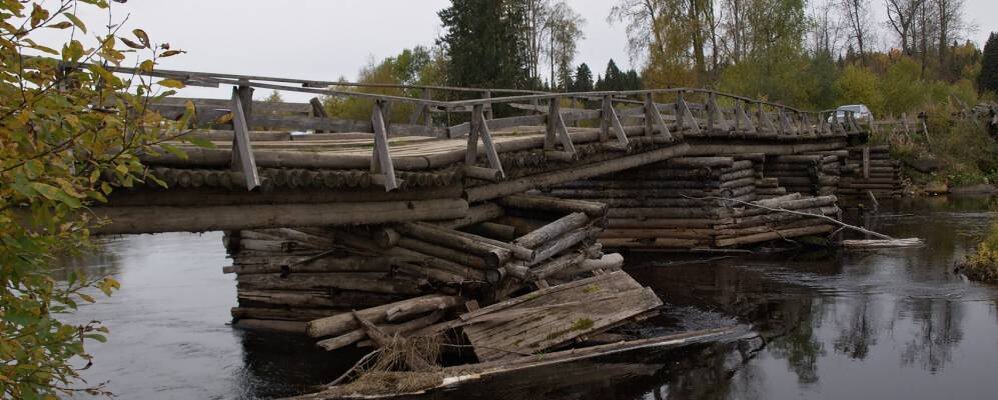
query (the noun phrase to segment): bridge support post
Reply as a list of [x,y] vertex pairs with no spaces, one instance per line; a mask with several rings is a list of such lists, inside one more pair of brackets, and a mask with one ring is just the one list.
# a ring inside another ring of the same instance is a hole
[[735,131],[737,132],[739,129],[741,124],[744,124],[746,132],[752,134],[757,133],[756,129],[751,120],[746,113],[743,104],[742,100],[736,100],[735,109]]
[[385,111],[386,105],[384,101],[379,100],[375,102],[371,120],[373,128],[374,144],[370,167],[370,171],[375,174],[377,180],[381,180],[386,192],[394,190],[400,186],[399,182],[396,178],[394,168],[389,149],[387,134],[387,126],[385,120]]
[[663,138],[665,142],[669,143],[674,141],[675,139],[665,123],[664,120],[655,103],[654,98],[652,93],[646,93],[645,98],[645,108],[646,136],[655,139],[654,130],[657,125],[659,132],[658,137]]
[[[564,159],[571,160],[577,157],[576,150],[569,134],[561,112],[560,98],[553,98],[549,100],[549,108],[547,118],[544,149],[546,155],[558,159]],[[557,151],[555,147],[558,141],[562,146],[562,152]]]
[[468,142],[466,151],[465,164],[466,167],[474,167],[477,162],[478,154],[477,146],[479,138],[481,138],[489,165],[496,173],[499,179],[505,178],[505,174],[489,130],[483,105],[479,104],[473,106],[471,123]]
[[260,186],[261,182],[256,165],[249,134],[249,115],[247,111],[245,97],[250,99],[248,103],[252,104],[252,87],[233,87],[230,110],[233,116],[233,140],[231,150],[231,169],[242,172],[247,190],[252,190]]
[[684,99],[683,92],[679,91],[677,94],[676,110],[677,112],[676,116],[677,122],[677,130],[681,134],[686,123],[689,123],[691,132],[695,135],[699,135],[701,132],[699,124],[693,115]]
[[[629,141],[626,135],[626,133],[612,104],[612,100],[610,96],[604,96],[602,113],[604,117],[604,124],[601,130],[604,132],[612,129],[617,140],[616,146],[621,148],[622,150],[626,150],[629,145]],[[604,135],[608,136],[608,132]]]

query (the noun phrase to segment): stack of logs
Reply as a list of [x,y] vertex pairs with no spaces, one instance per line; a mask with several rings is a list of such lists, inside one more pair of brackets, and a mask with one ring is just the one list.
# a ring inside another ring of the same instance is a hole
[[901,195],[903,189],[900,176],[900,161],[891,159],[889,146],[858,146],[848,148],[848,157],[846,168],[849,172],[840,181],[839,193],[844,196],[866,196],[871,194],[877,197],[893,197]]
[[767,178],[777,178],[778,186],[785,188],[788,193],[799,193],[811,195],[832,195],[836,193],[840,179],[840,159],[838,154],[812,154],[810,155],[783,155],[770,157],[766,160],[764,173]]
[[[304,333],[321,340],[318,345],[330,351],[353,344],[379,344],[380,335],[424,333],[454,326],[456,313],[470,311],[520,295],[535,295],[576,281],[620,269],[624,259],[618,254],[604,254],[596,240],[606,223],[607,206],[599,203],[521,195],[514,195],[470,208],[468,216],[460,220],[406,223],[380,226],[246,230],[226,233],[226,243],[234,264],[223,271],[236,273],[239,305],[231,310],[237,326]],[[558,306],[575,312],[564,314],[576,319],[587,318],[603,323],[572,330],[580,335],[617,325],[649,311],[660,300],[645,292],[630,292],[642,299],[643,306],[629,314],[586,315],[584,304]]]
[[[694,249],[751,245],[773,240],[810,235],[833,230],[830,222],[816,218],[762,208],[758,206],[829,216],[838,215],[835,196],[807,196],[800,193],[786,194],[787,190],[776,183],[783,179],[762,178],[762,155],[746,155],[734,157],[692,157],[672,159],[664,162],[584,181],[566,183],[547,189],[550,194],[559,197],[593,200],[610,205],[608,229],[600,235],[600,241],[606,248],[677,249]],[[804,156],[809,164],[821,169],[826,160],[834,162],[835,156]],[[763,183],[766,195],[761,199],[757,198],[758,183]],[[783,157],[782,161],[797,160]]]

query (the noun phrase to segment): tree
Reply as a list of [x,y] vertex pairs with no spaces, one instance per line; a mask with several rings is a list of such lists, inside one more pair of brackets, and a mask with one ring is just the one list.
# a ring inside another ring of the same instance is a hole
[[[373,60],[359,71],[356,81],[363,84],[413,85],[422,85],[437,86],[445,84],[444,67],[446,60],[439,48],[427,48],[420,45],[410,49],[405,49],[395,56],[390,56],[376,63]],[[328,96],[323,99],[323,104],[331,116],[347,119],[362,120],[369,118],[374,104],[372,100],[355,97],[344,97]],[[397,96],[423,96],[422,90],[403,89],[395,87],[359,87],[344,85],[337,90]],[[411,115],[416,109],[412,103],[396,103],[392,108],[389,118],[391,122],[408,122]]]
[[577,42],[585,37],[580,27],[585,23],[585,19],[569,7],[564,1],[559,1],[551,9],[547,23],[550,45],[547,52],[547,56],[550,61],[551,73],[551,88],[558,86],[566,91],[571,80],[571,66],[577,51]]
[[586,92],[591,91],[595,88],[591,71],[587,64],[583,63],[577,67],[574,78],[574,81],[570,91],[575,92]]
[[[91,394],[105,393],[101,385],[80,387],[80,361],[93,362],[84,345],[94,340],[103,341],[108,330],[97,321],[78,325],[63,322],[59,317],[76,309],[79,303],[92,303],[96,288],[108,295],[119,285],[112,277],[89,277],[78,271],[69,271],[64,282],[57,282],[53,275],[57,255],[79,253],[89,244],[89,227],[102,222],[91,219],[83,207],[104,201],[114,189],[151,181],[166,185],[148,173],[139,160],[138,153],[180,152],[160,142],[178,138],[194,110],[190,102],[180,122],[169,121],[145,108],[149,102],[174,93],[167,89],[184,87],[182,82],[168,79],[155,82],[146,73],[154,69],[158,60],[182,53],[166,44],[156,46],[145,32],[136,28],[128,38],[118,34],[121,24],[111,24],[105,33],[91,33],[74,12],[84,16],[90,7],[105,10],[111,20],[108,2],[64,0],[56,3],[36,0],[0,2],[0,76],[0,171],[0,398],[35,399],[82,391]],[[142,73],[124,79],[109,72],[103,65],[119,66],[125,59],[125,51],[137,52]],[[95,47],[85,48],[83,36],[93,34]],[[44,29],[62,31],[64,35],[38,34]],[[28,54],[44,54],[48,56],[31,58]]]
[[526,56],[529,47],[523,37],[522,30],[526,24],[526,12],[524,3],[512,0],[453,0],[451,6],[438,13],[442,23],[445,33],[438,41],[444,48],[449,58],[447,65],[448,81],[455,86],[509,88],[522,88],[529,82],[529,69]]
[[842,0],[840,5],[851,32],[851,39],[855,40],[859,53],[860,60],[865,64],[866,60],[866,45],[871,34],[870,21],[869,0]]
[[977,80],[978,90],[981,92],[998,92],[998,32],[992,32],[984,47],[981,63],[981,69]]
[[270,95],[267,96],[264,101],[270,103],[280,103],[284,101],[282,96],[281,95],[277,90],[273,90]]
[[914,53],[910,43],[913,43],[915,21],[920,9],[923,5],[925,0],[886,0],[888,24],[894,31],[898,37],[901,45],[901,49],[904,54],[913,55]]

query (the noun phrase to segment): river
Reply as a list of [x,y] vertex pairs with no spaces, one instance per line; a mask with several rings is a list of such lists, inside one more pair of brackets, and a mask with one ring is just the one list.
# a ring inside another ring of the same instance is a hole
[[[882,398],[929,399],[989,399],[998,397],[998,381],[993,381],[998,361],[998,286],[969,282],[952,272],[954,262],[966,255],[998,214],[988,212],[996,203],[990,198],[938,198],[896,202],[875,215],[850,219],[896,237],[922,237],[929,243],[925,247],[854,252],[798,252],[725,258],[663,254],[627,255],[630,272],[641,282],[654,288],[667,304],[664,316],[654,320],[662,333],[735,324],[750,326],[760,337],[756,341],[704,346],[679,352],[617,356],[535,373],[529,383],[513,376],[440,394],[447,398],[705,399]],[[112,297],[84,307],[71,318],[76,321],[99,320],[112,330],[108,342],[88,345],[96,363],[82,374],[92,384],[106,381],[108,389],[124,399],[263,398],[299,393],[335,378],[363,353],[352,351],[328,354],[313,348],[311,342],[300,338],[235,330],[227,325],[236,298],[234,276],[220,273],[227,261],[219,233],[142,235],[105,239],[98,253],[78,263],[94,273],[108,273],[120,280],[123,288]]]

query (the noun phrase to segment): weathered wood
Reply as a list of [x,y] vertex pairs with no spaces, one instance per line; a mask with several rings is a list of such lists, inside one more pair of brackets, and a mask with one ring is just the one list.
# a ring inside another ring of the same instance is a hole
[[[414,298],[398,302],[386,304],[358,311],[359,315],[375,324],[385,322],[387,318],[387,311],[404,304],[409,305],[408,310],[415,315],[441,309],[448,309],[464,303],[465,300],[460,297],[433,294]],[[318,337],[338,335],[361,328],[351,313],[345,313],[310,321],[307,325],[307,334],[311,337]]]
[[428,224],[415,222],[416,223],[407,223],[399,226],[399,231],[405,235],[444,247],[457,247],[484,258],[487,266],[494,268],[499,267],[512,257],[512,252],[508,249],[490,244],[483,240],[477,240],[461,235],[456,231],[452,231]]
[[348,203],[252,205],[193,207],[156,206],[152,207],[131,206],[123,207],[97,207],[90,209],[95,216],[111,220],[106,224],[93,227],[90,232],[97,234],[153,233],[157,232],[235,230],[289,226],[318,226],[395,223],[409,221],[443,220],[461,218],[467,214],[467,202],[455,199],[393,202]]
[[467,189],[464,196],[469,202],[476,202],[523,192],[541,186],[548,185],[591,177],[624,170],[649,163],[664,160],[683,153],[689,148],[688,144],[683,143],[647,152],[618,158],[599,163],[552,172],[534,175],[530,177],[512,180],[494,184],[475,187]]
[[259,187],[261,183],[250,139],[247,118],[250,114],[249,110],[250,104],[242,104],[245,97],[252,98],[252,88],[234,87],[232,93],[232,102],[234,135],[232,144],[231,161],[232,168],[243,173],[244,183],[247,190],[252,190]]
[[535,248],[568,232],[582,227],[589,223],[589,218],[585,213],[576,212],[561,218],[543,227],[518,238],[512,243],[528,248]]
[[370,171],[384,176],[384,184],[385,191],[392,191],[398,189],[399,183],[396,178],[394,165],[389,151],[385,115],[385,104],[379,100],[375,105],[372,114],[372,123],[374,134],[374,147],[372,154],[370,165]]
[[236,280],[240,288],[250,288],[264,290],[314,290],[331,289],[364,291],[378,293],[404,295],[418,295],[422,293],[418,283],[412,280],[407,280],[386,277],[384,273],[369,273],[352,272],[348,273],[299,273],[287,275],[281,274],[261,274],[241,275],[237,276]]

